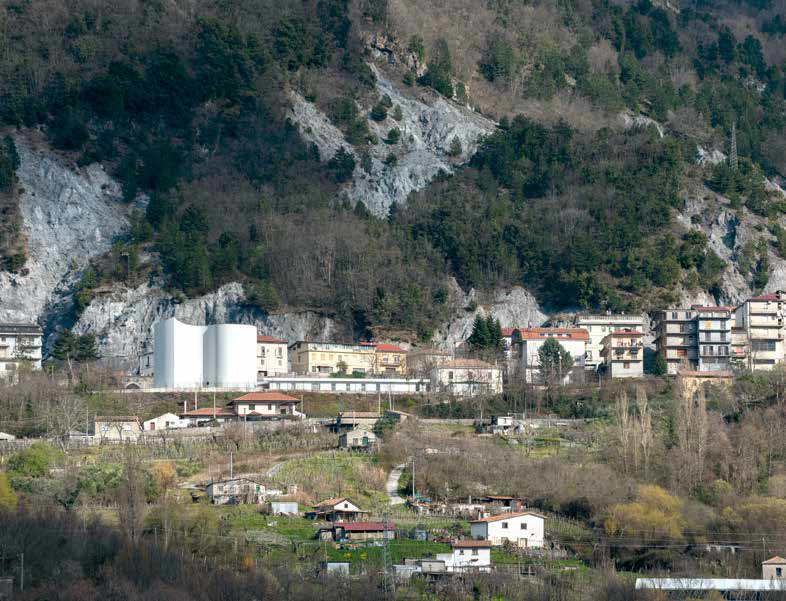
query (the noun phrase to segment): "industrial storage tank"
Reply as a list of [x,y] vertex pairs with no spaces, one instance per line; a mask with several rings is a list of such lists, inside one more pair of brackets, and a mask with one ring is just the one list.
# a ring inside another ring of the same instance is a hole
[[173,317],[156,323],[154,329],[154,387],[159,388],[179,389],[210,388],[230,388],[247,389],[256,387],[256,343],[257,331],[254,325],[226,324],[203,326],[185,324]]

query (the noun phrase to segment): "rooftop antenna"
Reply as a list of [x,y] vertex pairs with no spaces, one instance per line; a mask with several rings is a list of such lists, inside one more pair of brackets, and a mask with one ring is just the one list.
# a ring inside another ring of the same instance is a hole
[[737,145],[736,126],[736,122],[732,124],[730,146],[729,161],[729,165],[735,172],[738,168],[738,158]]

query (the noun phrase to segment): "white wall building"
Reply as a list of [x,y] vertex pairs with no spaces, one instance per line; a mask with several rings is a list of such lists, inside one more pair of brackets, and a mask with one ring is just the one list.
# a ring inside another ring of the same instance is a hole
[[169,389],[221,388],[240,389],[254,389],[257,381],[257,332],[255,326],[234,324],[222,324],[206,326],[197,326],[185,324],[173,318],[156,322],[154,329],[154,387]]
[[278,392],[252,392],[235,399],[231,402],[237,415],[241,419],[254,419],[290,416],[304,419],[305,415],[297,410],[297,406],[302,402],[298,399]]
[[458,396],[470,396],[480,394],[500,394],[503,390],[502,370],[497,367],[483,361],[472,359],[456,359],[433,367],[431,373],[431,385],[433,390],[437,392],[446,392]]
[[586,369],[597,369],[603,362],[601,355],[603,339],[611,332],[629,330],[644,332],[645,318],[641,315],[609,314],[588,314],[578,316],[576,320],[576,326],[587,331],[589,336],[586,350],[585,365]]
[[42,349],[42,342],[43,332],[41,327],[35,324],[23,324],[0,324],[0,378],[15,376],[22,362],[28,362],[33,369],[41,369]]
[[482,540],[458,540],[451,544],[452,552],[444,554],[436,554],[436,561],[444,561],[446,572],[470,572],[474,571],[485,572],[491,572],[491,556],[490,554],[492,545],[490,541]]
[[383,378],[338,378],[314,376],[293,376],[291,377],[280,377],[266,378],[264,384],[269,390],[288,391],[317,392],[341,394],[409,394],[426,393],[429,383],[429,379]]
[[94,436],[101,440],[117,442],[126,441],[136,441],[142,433],[142,429],[139,420],[137,416],[96,416],[94,422]]
[[289,374],[288,359],[288,345],[287,341],[268,336],[260,335],[257,338],[257,371],[258,379]]
[[516,513],[506,513],[475,520],[470,522],[470,530],[472,538],[478,540],[487,540],[496,546],[505,544],[506,542],[522,548],[539,548],[544,546],[545,529],[544,525],[545,519],[542,515],[532,512],[518,512]]
[[172,413],[167,413],[143,422],[143,430],[147,432],[150,431],[155,431],[175,429],[188,427],[190,422],[186,419],[182,419],[178,416]]
[[[526,383],[534,383],[539,381],[540,375],[540,366],[539,351],[543,344],[550,338],[556,339],[560,344],[573,357],[573,366],[584,367],[588,343],[590,338],[587,330],[579,328],[523,328],[513,331],[513,349],[511,362],[516,366],[514,370],[524,374]],[[568,373],[564,377],[568,379]]]

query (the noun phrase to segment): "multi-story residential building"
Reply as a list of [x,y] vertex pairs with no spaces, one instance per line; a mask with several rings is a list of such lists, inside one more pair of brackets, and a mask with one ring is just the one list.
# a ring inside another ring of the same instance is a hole
[[667,373],[671,375],[677,374],[680,369],[693,370],[698,369],[698,338],[697,325],[695,320],[696,312],[692,309],[671,309],[658,312],[656,319],[657,324],[655,328],[656,336],[655,340],[657,349],[665,358],[667,363]]
[[643,376],[643,333],[634,331],[623,331],[610,332],[603,340],[601,353],[608,375],[613,378],[639,377]]
[[0,377],[15,377],[21,364],[27,363],[34,369],[41,369],[42,353],[41,355],[43,331],[41,327],[36,324],[0,324]]
[[586,330],[590,336],[587,344],[586,355],[584,364],[587,369],[597,369],[603,362],[601,355],[604,339],[609,333],[620,331],[633,331],[644,332],[645,317],[641,315],[609,314],[590,314],[576,316],[576,327]]
[[[589,333],[583,328],[522,328],[513,332],[513,348],[511,356],[511,362],[514,366],[512,371],[524,374],[525,382],[534,383],[539,380],[540,370],[539,349],[550,338],[556,339],[573,358],[574,366],[583,367],[589,340]],[[565,374],[566,379],[569,374]]]
[[406,368],[407,351],[393,344],[388,344],[380,343],[374,345],[376,361],[374,368],[374,372],[381,375],[386,374],[402,375],[406,373]]
[[698,353],[698,371],[726,371],[730,369],[731,365],[732,326],[734,322],[733,307],[706,307],[694,306],[697,337]]
[[304,341],[298,341],[289,346],[289,351],[291,358],[292,371],[298,374],[327,374],[343,372],[349,374],[358,372],[366,374],[374,371],[376,363],[376,350],[374,346],[359,344]]
[[257,374],[258,378],[281,376],[288,374],[289,370],[288,365],[288,348],[287,341],[264,335],[257,335]]
[[503,392],[503,381],[501,369],[486,362],[474,359],[457,359],[436,365],[432,369],[430,381],[432,389],[438,392],[446,392],[456,396],[472,396],[480,394],[499,394]]
[[746,368],[752,370],[771,370],[776,364],[784,361],[784,321],[783,314],[786,303],[786,293],[778,292],[750,298],[740,305],[735,312],[736,326],[746,333],[748,343],[747,354],[740,358],[739,362]]

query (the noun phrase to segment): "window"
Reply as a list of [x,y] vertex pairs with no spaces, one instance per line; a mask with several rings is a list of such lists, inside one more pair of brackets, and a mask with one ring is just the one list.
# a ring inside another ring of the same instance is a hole
[[459,555],[464,555],[464,550],[462,549],[459,550]]
[[454,376],[453,371],[449,371],[448,374],[448,378],[449,380],[453,380]]
[[504,529],[508,529],[508,523],[506,522],[502,522],[502,528]]
[[592,351],[587,351],[587,359],[591,360],[592,358]]
[[253,404],[248,404],[250,405],[248,407],[249,411],[254,411],[256,407],[255,408],[255,404],[251,403]]
[[781,577],[782,575],[782,569],[781,567],[777,567],[776,566],[775,571],[777,577]]
[[268,410],[272,410],[273,408],[272,404],[268,404],[267,407]]
[[624,362],[623,363],[623,368],[625,369],[629,369],[630,367],[630,362],[626,361]]
[[527,530],[527,525],[526,523],[522,523],[521,526],[521,530]]
[[672,315],[672,319],[678,319],[678,312],[672,312],[671,317]]
[[[473,549],[472,551],[472,555],[475,556],[476,556],[480,553],[478,553],[478,549]],[[780,569],[781,568],[777,568],[778,572]],[[778,575],[780,575],[779,573]]]

